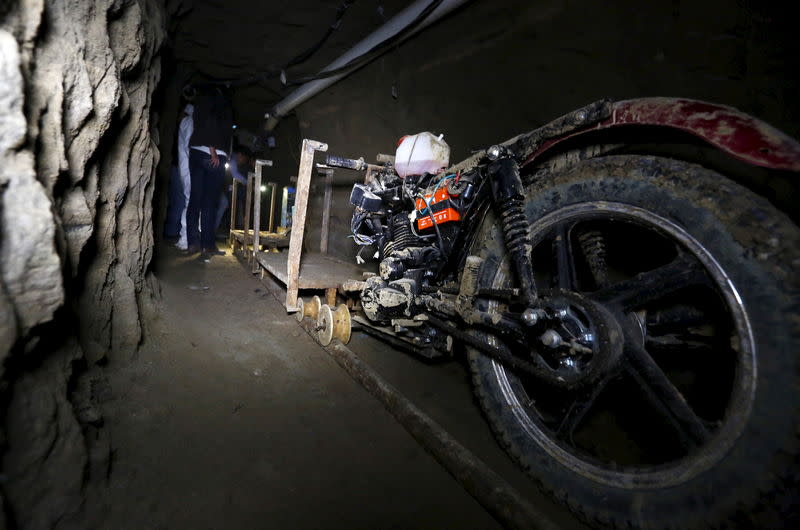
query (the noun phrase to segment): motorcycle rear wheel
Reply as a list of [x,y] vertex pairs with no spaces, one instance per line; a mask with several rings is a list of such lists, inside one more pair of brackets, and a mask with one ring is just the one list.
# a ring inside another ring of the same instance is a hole
[[[477,397],[500,443],[533,478],[585,520],[607,526],[653,528],[717,526],[725,523],[782,526],[798,517],[794,502],[800,416],[800,365],[797,354],[800,343],[800,230],[766,201],[711,170],[680,161],[646,156],[608,156],[585,161],[537,179],[526,188],[526,214],[531,225],[532,257],[540,290],[559,286],[604,303],[625,286],[624,303],[610,308],[641,329],[641,336],[625,335],[633,354],[626,349],[622,368],[589,388],[562,390],[516,372],[472,348],[467,351]],[[489,212],[470,252],[485,258],[479,277],[481,287],[506,287],[514,285],[498,223]],[[696,436],[664,408],[658,388],[630,359],[641,354],[668,378],[668,393],[678,391],[702,434]],[[547,276],[548,253],[564,240],[573,263]],[[674,285],[676,263],[702,269],[702,279]],[[483,297],[477,304],[487,311],[510,311],[502,302]],[[539,345],[515,355],[536,355],[547,349]],[[647,292],[634,292],[645,277],[650,279]],[[602,260],[588,255],[600,245]],[[500,339],[475,331],[489,343]],[[572,411],[585,406],[576,422]]]

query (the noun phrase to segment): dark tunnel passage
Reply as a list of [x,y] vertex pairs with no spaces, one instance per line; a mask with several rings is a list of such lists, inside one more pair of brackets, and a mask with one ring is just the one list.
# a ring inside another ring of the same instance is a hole
[[[797,504],[800,233],[797,207],[800,160],[799,46],[787,7],[748,1],[593,2],[585,0],[275,0],[11,0],[0,2],[0,528],[548,528],[793,527],[800,519]],[[300,223],[304,140],[323,142],[316,163],[331,155],[364,162],[361,170],[312,171],[305,221]],[[296,320],[291,292],[290,239],[297,233],[296,250],[322,260],[315,282],[298,283],[301,316]],[[229,230],[253,218],[257,208],[265,249],[261,263]],[[429,140],[450,150],[420,170],[406,169],[399,154]],[[261,171],[258,203],[237,183],[241,197],[232,201],[233,172],[254,173]],[[341,322],[346,311],[348,339],[323,349],[315,338]],[[327,321],[310,308],[314,294],[330,305]]]

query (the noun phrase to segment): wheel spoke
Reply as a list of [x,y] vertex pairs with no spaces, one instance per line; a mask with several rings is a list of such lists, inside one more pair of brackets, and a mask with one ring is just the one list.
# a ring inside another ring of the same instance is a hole
[[667,325],[674,324],[683,326],[699,324],[708,320],[707,316],[701,309],[687,305],[676,305],[671,307],[647,314],[647,323],[648,327],[660,325]]
[[570,230],[564,223],[557,228],[557,235],[553,243],[556,256],[556,260],[558,287],[565,290],[576,290],[577,286],[574,262],[570,240]]
[[673,384],[643,347],[630,341],[625,348],[626,357],[629,362],[629,372],[637,382],[648,399],[654,406],[673,425],[678,429],[680,435],[694,445],[701,445],[710,438],[710,434],[703,422],[690,407],[681,393]]
[[556,431],[556,436],[560,438],[571,438],[573,434],[583,421],[596,402],[598,398],[608,385],[613,376],[608,376],[603,379],[593,386],[592,389],[579,396],[574,400],[566,414],[562,419]]
[[706,284],[707,280],[704,269],[694,258],[687,254],[681,254],[670,263],[653,270],[641,273],[630,279],[619,282],[593,293],[591,297],[602,303],[615,306],[625,311],[630,311],[688,286]]
[[667,309],[647,314],[646,323],[648,333],[655,334],[664,334],[673,331],[681,331],[693,326],[697,326],[708,322],[708,316],[702,311],[694,307],[682,305],[678,305]]
[[715,344],[714,338],[708,336],[692,334],[676,335],[678,334],[669,334],[671,335],[651,336],[647,336],[646,343],[648,347],[655,347],[673,351],[679,351],[684,350],[688,352],[711,350]]

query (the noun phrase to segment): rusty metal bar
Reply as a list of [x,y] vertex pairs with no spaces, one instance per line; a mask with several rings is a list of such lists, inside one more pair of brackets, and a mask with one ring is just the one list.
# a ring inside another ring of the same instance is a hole
[[244,237],[243,240],[243,245],[246,247],[247,236],[249,235],[249,231],[252,207],[252,199],[253,187],[254,173],[249,171],[247,179],[246,197],[245,204],[245,214],[243,230]]
[[[504,479],[398,391],[346,346],[337,340],[328,347],[323,347],[349,375],[383,404],[386,409],[418,443],[444,467],[478,503],[506,528],[552,530],[560,528],[548,515],[534,506]],[[303,326],[312,336],[316,334],[312,330],[316,323],[305,322]]]
[[[447,472],[481,505],[506,528],[536,530],[556,530],[563,527],[557,523],[541,509],[532,504],[504,479],[398,391],[346,346],[337,340],[326,347],[321,346],[351,377],[376,398],[416,441],[444,467]],[[278,284],[268,276],[262,275],[262,284],[279,301],[283,293]],[[310,336],[317,337],[316,323],[307,319],[301,325]]]
[[260,160],[256,160],[256,172],[253,190],[253,228],[252,251],[251,255],[252,259],[252,272],[257,272],[258,264],[256,260],[256,254],[259,250],[260,244],[260,221],[261,199],[261,193],[262,165],[259,164]]
[[270,207],[269,222],[268,231],[271,233],[275,233],[274,218],[276,202],[276,195],[277,185],[274,181],[269,183],[270,189]]
[[287,279],[286,308],[288,312],[297,312],[297,299],[299,288],[299,277],[302,248],[311,176],[315,151],[327,151],[327,144],[309,139],[303,139],[295,196],[295,204],[287,263]]
[[256,253],[260,251],[261,205],[261,187],[263,166],[272,166],[272,161],[268,160],[257,159],[255,163],[256,174],[255,178],[253,207],[254,209],[254,220],[253,249],[252,247],[253,268],[252,272],[258,272],[258,263],[256,259]]
[[325,175],[323,212],[322,217],[320,237],[320,251],[323,255],[328,253],[329,228],[330,222],[330,214],[332,198],[333,176],[334,171],[331,169],[324,169],[319,172]]

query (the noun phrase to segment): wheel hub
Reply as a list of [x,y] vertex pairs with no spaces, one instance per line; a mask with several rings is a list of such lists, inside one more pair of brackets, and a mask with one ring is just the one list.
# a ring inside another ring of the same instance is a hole
[[569,373],[571,381],[577,379],[579,385],[591,384],[602,378],[615,368],[622,354],[623,340],[622,326],[614,315],[600,304],[578,293],[559,290],[544,298],[543,308],[546,318],[537,320],[537,325],[530,328],[529,336],[534,347],[534,355],[540,355],[557,374]]

